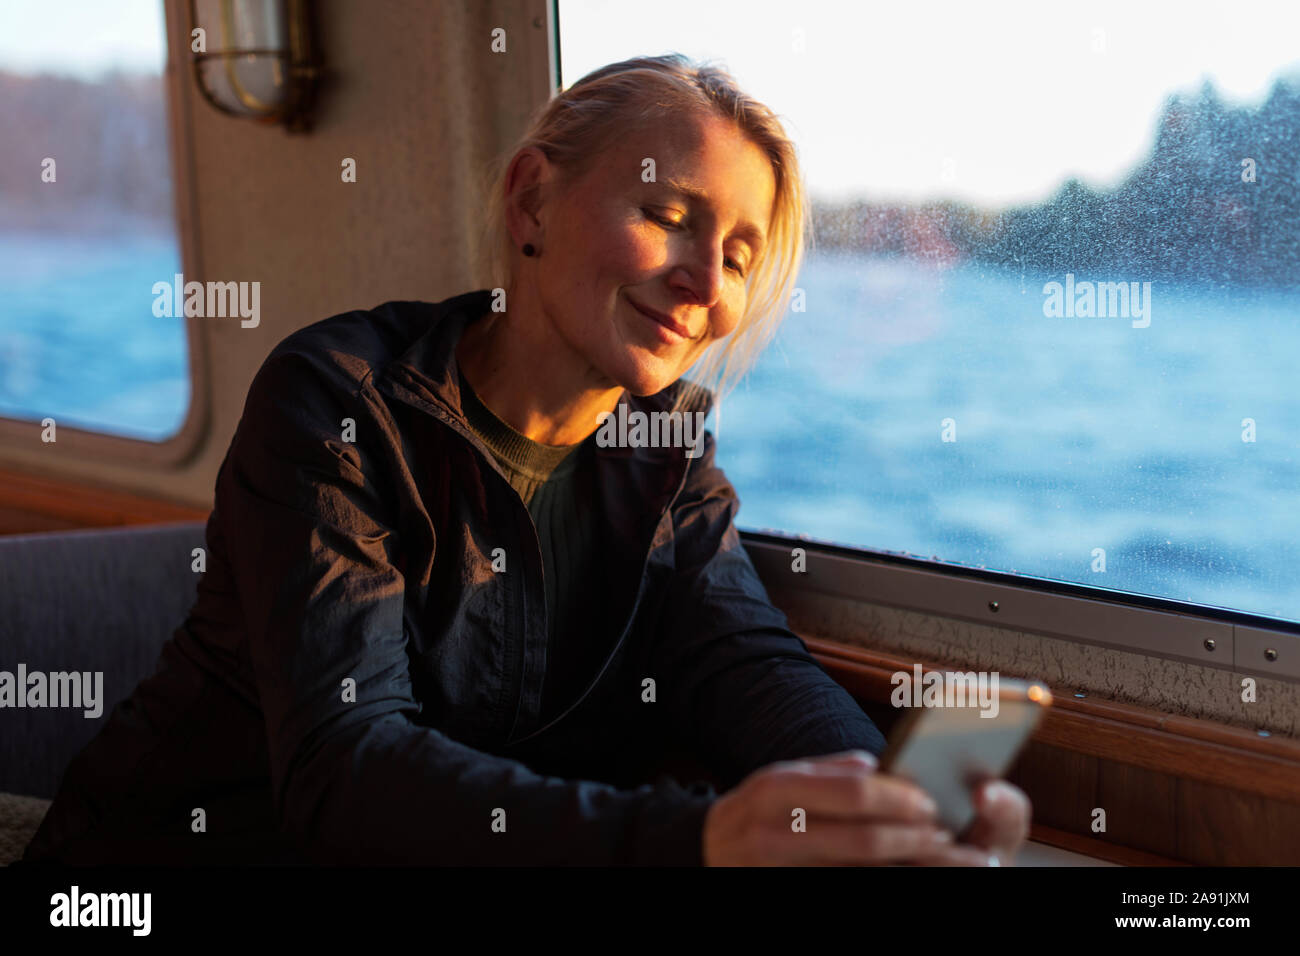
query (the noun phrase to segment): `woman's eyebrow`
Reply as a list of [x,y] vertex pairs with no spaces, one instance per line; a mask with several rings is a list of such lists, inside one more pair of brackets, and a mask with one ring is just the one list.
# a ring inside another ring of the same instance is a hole
[[[712,207],[712,202],[704,191],[685,181],[671,177],[666,177],[660,182],[670,189],[686,196],[698,203]],[[760,251],[767,238],[762,230],[749,220],[738,223],[734,231],[738,235],[747,239],[756,253]]]

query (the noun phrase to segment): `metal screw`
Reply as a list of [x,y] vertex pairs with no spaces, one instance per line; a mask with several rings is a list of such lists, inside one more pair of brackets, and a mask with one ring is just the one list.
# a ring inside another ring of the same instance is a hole
[[1214,651],[1216,644],[1215,639],[1206,639],[1204,642],[1204,646],[1207,651]]
[[1264,655],[1266,659],[1271,662],[1276,661],[1278,657],[1278,652],[1273,648],[1269,648],[1265,650]]
[[999,602],[995,601],[991,601],[987,604],[991,612],[997,613],[999,610]]

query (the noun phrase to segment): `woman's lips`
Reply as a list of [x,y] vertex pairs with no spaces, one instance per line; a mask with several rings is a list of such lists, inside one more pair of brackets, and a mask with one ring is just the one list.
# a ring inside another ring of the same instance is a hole
[[667,316],[645,307],[628,297],[629,303],[641,314],[654,322],[662,332],[661,337],[668,341],[674,341],[691,338],[689,330]]

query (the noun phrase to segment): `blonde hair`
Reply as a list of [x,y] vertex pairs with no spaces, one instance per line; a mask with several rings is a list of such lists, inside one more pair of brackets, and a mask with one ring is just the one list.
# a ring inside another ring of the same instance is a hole
[[605,149],[632,130],[684,114],[703,114],[710,111],[734,122],[769,158],[776,186],[766,244],[746,276],[747,304],[736,329],[723,340],[711,344],[696,361],[698,382],[685,378],[673,410],[695,405],[704,390],[712,390],[719,401],[747,373],[776,332],[790,302],[807,243],[812,242],[810,209],[795,147],[774,112],[742,92],[725,69],[709,64],[695,64],[679,53],[655,57],[638,57],[598,68],[552,98],[535,112],[524,135],[489,167],[485,219],[477,258],[492,288],[509,288],[513,246],[505,220],[505,179],[511,161],[523,149],[537,146],[571,183],[589,171]]

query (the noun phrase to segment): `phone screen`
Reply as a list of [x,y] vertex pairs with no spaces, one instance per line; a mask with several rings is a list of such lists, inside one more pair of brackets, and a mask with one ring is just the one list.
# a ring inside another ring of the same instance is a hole
[[974,821],[975,811],[970,790],[983,779],[1002,777],[1031,735],[1052,697],[1044,685],[1006,680],[999,696],[999,706],[992,717],[982,716],[979,706],[927,706],[911,712],[898,727],[881,764],[882,771],[910,779],[931,795],[938,805],[940,822],[958,836]]

